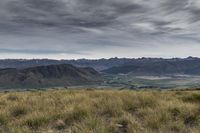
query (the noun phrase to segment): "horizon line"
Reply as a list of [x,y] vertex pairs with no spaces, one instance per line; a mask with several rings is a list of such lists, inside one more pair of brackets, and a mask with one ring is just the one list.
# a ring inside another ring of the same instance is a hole
[[115,59],[182,59],[195,58],[199,58],[200,60],[200,57],[196,56],[179,57],[147,57],[143,56],[145,57],[132,57],[134,58],[128,57],[118,57],[102,58],[82,58],[72,59],[74,58],[68,59],[63,59],[65,58],[61,59],[45,58],[0,58],[0,60],[56,60],[60,61],[65,60],[101,60],[106,59],[104,60]]

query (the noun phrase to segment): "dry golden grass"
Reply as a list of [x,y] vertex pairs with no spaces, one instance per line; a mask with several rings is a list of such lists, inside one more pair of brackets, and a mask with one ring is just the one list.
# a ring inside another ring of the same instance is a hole
[[10,133],[29,133],[33,132],[44,133],[57,133],[61,132],[72,133],[157,133],[155,132],[164,133],[174,132],[187,133],[200,133],[200,92],[196,91],[145,91],[115,90],[50,90],[45,92],[40,91],[36,92],[18,92],[0,93],[0,128],[1,132]]

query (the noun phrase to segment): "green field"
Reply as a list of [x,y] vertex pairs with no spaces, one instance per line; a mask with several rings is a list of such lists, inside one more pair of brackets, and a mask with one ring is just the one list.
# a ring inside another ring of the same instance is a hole
[[105,79],[108,86],[111,85],[109,86],[115,87],[113,86],[120,87],[121,87],[133,89],[154,88],[160,89],[164,89],[185,88],[196,88],[200,87],[200,76],[182,75],[169,75],[151,76],[137,76],[133,74],[121,74],[123,75],[117,74],[119,75],[105,75],[104,79]]

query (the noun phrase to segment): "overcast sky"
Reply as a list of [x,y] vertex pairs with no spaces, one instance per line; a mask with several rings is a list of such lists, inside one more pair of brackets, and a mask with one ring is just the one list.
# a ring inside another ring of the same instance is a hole
[[138,57],[179,57],[196,56],[200,57],[200,0],[0,0],[0,58],[52,58],[57,59],[88,58],[92,59],[97,58],[122,57],[129,57],[133,58]]

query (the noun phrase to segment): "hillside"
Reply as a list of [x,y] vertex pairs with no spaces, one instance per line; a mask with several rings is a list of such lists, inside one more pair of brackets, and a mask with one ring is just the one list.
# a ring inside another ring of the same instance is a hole
[[157,75],[176,74],[181,74],[196,75],[200,75],[200,62],[199,58],[195,58],[177,59],[150,59],[146,58],[135,61],[132,61],[128,63],[118,66],[103,70],[103,72],[113,74],[123,74],[132,73],[135,75]]
[[99,73],[93,69],[91,68],[79,68],[72,65],[66,64],[60,64],[62,65],[57,65],[41,66],[23,69],[1,69],[0,72],[0,87],[3,88],[27,88],[46,87],[61,86],[82,85],[94,83],[98,82],[101,78]]
[[140,73],[141,73],[143,70],[145,75],[147,72],[152,73],[170,73],[183,72],[195,74],[197,73],[200,74],[200,70],[198,70],[198,69],[200,65],[200,58],[189,57],[187,58],[173,58],[169,59],[157,58],[140,58],[136,59],[132,58],[118,58],[102,59],[90,60],[86,59],[72,60],[60,60],[40,59],[27,60],[19,59],[14,59],[0,60],[0,68],[13,68],[22,69],[31,67],[42,66],[52,65],[65,64],[71,64],[77,67],[91,67],[98,71],[100,71],[107,70],[104,72],[113,73],[124,73],[132,71]]
[[50,65],[67,64],[71,64],[78,67],[90,67],[94,68],[94,69],[99,71],[110,68],[110,67],[122,65],[131,61],[133,59],[129,59],[123,58],[124,59],[115,58],[112,58],[108,59],[104,59],[90,60],[86,59],[72,60],[59,60],[41,59],[34,59],[30,60],[18,59],[10,59],[0,60],[0,68],[19,68],[17,69],[26,68],[40,66]]
[[18,92],[0,93],[0,131],[8,133],[36,133],[34,132],[43,133],[49,132],[56,133],[76,133],[88,133],[92,132],[99,133],[199,133],[200,129],[200,92],[196,91],[165,91],[161,92],[157,91],[150,91],[108,90],[49,90],[45,92]]

